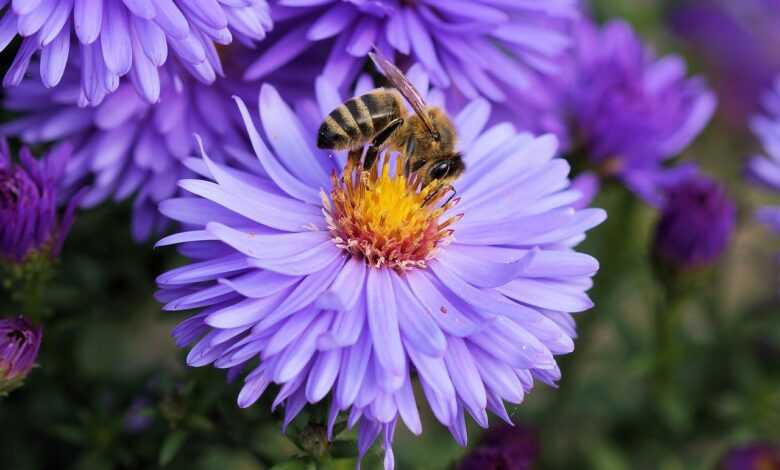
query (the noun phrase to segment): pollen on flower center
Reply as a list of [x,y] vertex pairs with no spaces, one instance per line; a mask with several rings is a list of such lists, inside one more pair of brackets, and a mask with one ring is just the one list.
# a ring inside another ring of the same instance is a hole
[[414,179],[407,178],[403,173],[401,159],[395,159],[395,172],[390,171],[391,164],[389,159],[385,159],[371,171],[364,171],[347,164],[341,176],[333,174],[330,198],[323,194],[326,219],[336,245],[355,256],[362,257],[370,266],[404,270],[426,266],[426,262],[434,257],[437,247],[448,242],[453,233],[452,225],[463,215],[452,216],[440,221],[440,217],[458,202],[457,198],[448,199],[451,192],[434,183],[424,188]]

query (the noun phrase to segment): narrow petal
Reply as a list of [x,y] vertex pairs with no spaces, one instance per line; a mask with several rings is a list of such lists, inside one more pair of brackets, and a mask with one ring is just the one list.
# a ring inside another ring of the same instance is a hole
[[103,16],[103,0],[74,0],[74,28],[77,36],[82,44],[91,44],[98,38],[101,28]]
[[330,351],[320,352],[312,367],[306,387],[306,397],[310,403],[316,403],[323,399],[333,386],[339,372],[339,368],[341,361],[341,350],[335,349]]
[[366,287],[367,297],[367,303],[368,323],[377,357],[382,366],[395,376],[404,376],[406,363],[398,322],[395,297],[391,279],[386,270],[369,270]]

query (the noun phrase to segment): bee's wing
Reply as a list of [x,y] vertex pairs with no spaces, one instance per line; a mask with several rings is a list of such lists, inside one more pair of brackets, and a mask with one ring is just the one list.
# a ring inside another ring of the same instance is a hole
[[412,84],[398,68],[380,53],[378,49],[374,47],[373,52],[369,52],[369,55],[378,68],[380,69],[388,80],[402,95],[407,100],[428,130],[434,138],[438,139],[438,135],[429,117],[425,111],[426,105],[420,94]]

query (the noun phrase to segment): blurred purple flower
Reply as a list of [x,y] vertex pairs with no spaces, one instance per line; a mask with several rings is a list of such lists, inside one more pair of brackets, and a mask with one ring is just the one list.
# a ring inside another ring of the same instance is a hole
[[657,205],[661,202],[659,188],[665,179],[678,177],[675,172],[690,173],[689,167],[667,171],[663,165],[684,150],[707,124],[716,106],[716,99],[700,78],[686,78],[686,65],[680,57],[670,56],[657,59],[627,23],[614,20],[599,28],[589,21],[581,21],[575,33],[575,45],[568,72],[560,83],[561,112],[569,126],[563,141],[573,158],[586,158],[601,176],[615,177],[650,204]]
[[653,246],[653,254],[663,263],[674,268],[683,270],[701,268],[713,264],[723,254],[732,238],[736,224],[736,206],[726,193],[724,188],[714,180],[703,176],[691,176],[680,181],[665,189],[660,219],[656,228]]
[[0,318],[0,396],[19,386],[32,369],[40,347],[42,336],[42,328],[34,326],[22,316],[14,318]]
[[718,467],[719,470],[780,470],[780,450],[775,446],[768,443],[755,443],[731,449],[722,459]]
[[499,425],[489,430],[482,439],[481,443],[462,460],[458,466],[457,470],[530,470],[533,466],[539,454],[539,445],[537,437],[534,431],[521,427],[514,427],[507,425]]
[[[170,47],[187,70],[204,83],[210,83],[223,72],[216,46],[230,44],[235,37],[244,43],[263,39],[272,25],[269,8],[265,0],[0,0],[0,52],[16,37],[24,38],[14,61],[4,79],[4,87],[21,84],[33,57],[40,51],[40,77],[44,86],[53,87],[59,84],[67,68],[80,69],[80,84],[77,103],[96,105],[120,86],[120,77],[127,75],[147,102],[156,102],[160,96],[160,78],[157,70],[167,61]],[[78,47],[71,55],[71,47]]]
[[[766,155],[756,155],[749,159],[747,170],[748,176],[752,181],[775,191],[780,191],[780,78],[778,78],[769,92],[765,93],[763,103],[764,114],[754,117],[751,123],[751,127],[756,136],[760,139]],[[780,206],[766,206],[759,209],[757,214],[758,220],[780,232]]]
[[776,46],[780,41],[780,3],[774,0],[692,0],[674,10],[671,19],[672,28],[685,40],[689,42],[708,67],[721,104],[721,116],[735,126],[743,127],[747,118],[760,110],[760,92],[770,86],[774,78],[780,71],[780,50]]
[[404,0],[273,0],[273,19],[279,27],[263,45],[264,49],[254,64],[247,69],[245,77],[252,80],[263,78],[280,67],[291,62],[315,44],[326,44],[321,53],[326,58],[323,74],[338,87],[348,86],[366,63],[366,56],[373,45],[404,65],[421,64],[436,87],[450,89],[453,95],[452,105],[466,104],[477,97],[484,97],[512,108],[524,129],[541,117],[529,110],[539,105],[539,74],[554,74],[560,64],[558,58],[571,44],[568,29],[571,20],[579,16],[578,0],[525,0],[521,1],[491,0],[422,0],[411,2]]
[[0,142],[0,261],[9,261],[13,263],[22,263],[31,253],[40,253],[46,256],[57,257],[73,221],[74,210],[79,198],[75,197],[69,201],[61,218],[57,209],[59,198],[57,184],[63,173],[66,163],[71,155],[71,147],[67,145],[59,145],[41,160],[36,160],[27,148],[22,148],[19,154],[20,163],[14,162],[7,142],[3,138]]
[[129,433],[136,434],[140,433],[151,427],[154,421],[153,412],[153,404],[150,398],[146,396],[139,396],[133,400],[125,414],[122,424],[123,429]]
[[247,148],[240,118],[230,98],[232,94],[246,95],[246,90],[254,88],[225,76],[210,87],[195,80],[182,68],[171,63],[159,70],[161,90],[159,103],[149,104],[126,79],[122,81],[116,91],[95,107],[79,107],[80,86],[76,72],[69,71],[56,89],[47,89],[36,80],[28,79],[5,98],[4,108],[21,113],[16,119],[0,127],[0,134],[16,136],[31,144],[65,140],[73,144],[74,152],[59,183],[67,191],[86,184],[90,187],[81,202],[82,207],[91,207],[109,198],[122,201],[135,193],[132,235],[140,241],[159,230],[164,222],[157,210],[157,203],[175,194],[178,180],[188,174],[180,161],[194,153],[194,133],[201,135],[207,147],[218,160]]
[[[269,84],[261,88],[259,110],[263,133],[257,131],[244,104],[238,101],[258,160],[266,175],[234,170],[205,158],[188,163],[205,178],[180,181],[181,187],[193,195],[162,202],[161,212],[191,228],[160,240],[158,246],[175,245],[198,261],[158,276],[158,298],[168,310],[203,309],[177,326],[173,335],[181,347],[194,343],[186,361],[192,366],[213,365],[239,372],[258,357],[261,362],[247,375],[237,403],[243,408],[254,404],[272,382],[281,385],[273,406],[285,406],[285,426],[309,403],[319,402],[332,392],[329,423],[331,430],[339,411],[349,411],[349,426],[359,424],[358,441],[361,456],[384,431],[385,468],[393,468],[392,437],[399,416],[414,434],[422,431],[412,384],[412,371],[416,371],[431,410],[463,446],[466,442],[466,412],[486,428],[488,409],[509,421],[503,402],[520,403],[536,379],[552,385],[561,375],[553,356],[572,352],[576,326],[570,312],[581,312],[593,306],[586,292],[599,265],[596,260],[573,249],[587,231],[606,217],[598,208],[576,211],[569,206],[581,196],[568,188],[568,163],[556,157],[556,138],[517,134],[510,125],[497,125],[484,131],[491,109],[485,100],[476,100],[454,118],[468,171],[457,183],[459,197],[439,207],[445,196],[439,195],[430,203],[398,173],[392,156],[384,156],[381,174],[366,179],[348,170],[341,176],[344,155],[331,156],[315,148],[313,138],[323,116],[343,100],[334,86],[324,76],[317,80],[318,102],[300,102],[295,113]],[[415,80],[424,94],[428,87]]]

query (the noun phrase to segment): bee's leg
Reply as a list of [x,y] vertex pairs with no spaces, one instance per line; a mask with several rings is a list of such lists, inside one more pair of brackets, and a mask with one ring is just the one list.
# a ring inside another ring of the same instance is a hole
[[363,152],[363,146],[357,148],[349,150],[347,165],[352,168],[360,166],[360,162]]
[[371,169],[375,162],[379,152],[383,146],[394,132],[403,124],[404,119],[399,117],[390,122],[386,127],[376,134],[368,148],[365,157],[363,166],[365,170]]

